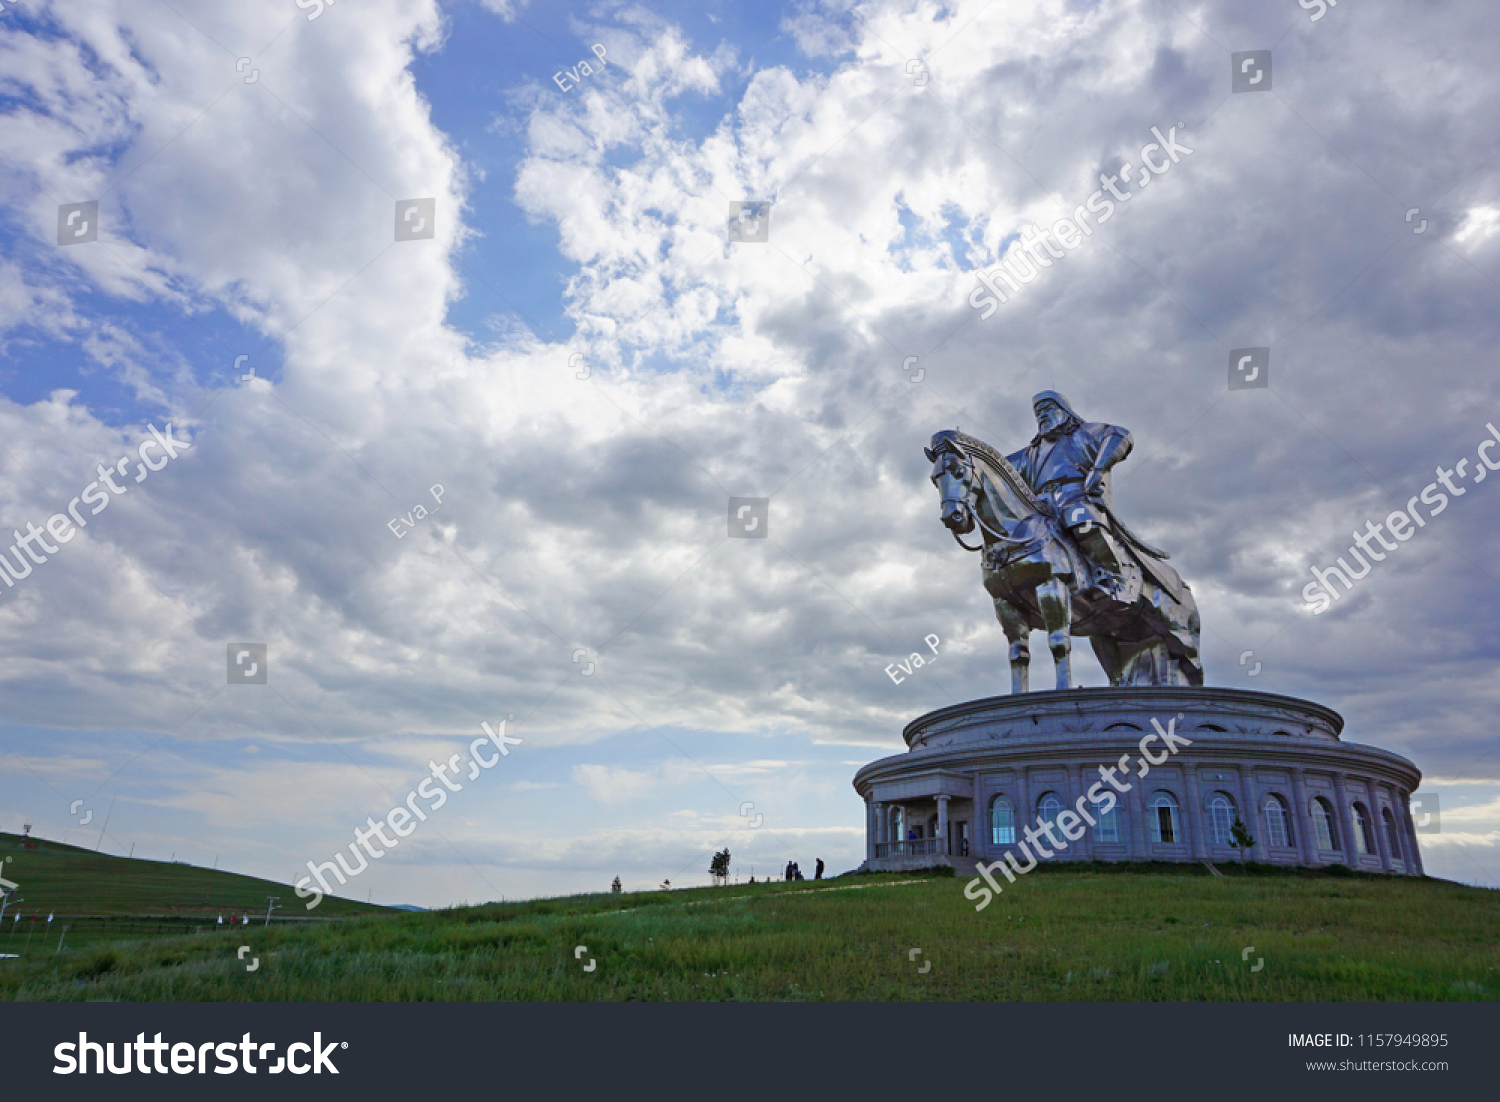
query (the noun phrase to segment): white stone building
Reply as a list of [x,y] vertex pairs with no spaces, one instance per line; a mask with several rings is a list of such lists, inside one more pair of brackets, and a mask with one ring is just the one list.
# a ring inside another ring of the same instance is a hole
[[[949,863],[968,873],[979,858],[991,863],[1007,851],[1032,852],[1027,837],[1042,837],[1040,860],[1234,861],[1240,854],[1230,845],[1231,825],[1239,817],[1255,838],[1248,859],[1284,865],[1334,865],[1379,872],[1422,876],[1422,863],[1408,801],[1421,776],[1413,762],[1386,750],[1342,740],[1343,717],[1319,704],[1275,694],[1221,688],[1134,687],[1036,692],[977,700],[930,712],[909,724],[903,734],[910,750],[863,766],[852,782],[866,804],[867,868],[873,871],[907,869]],[[1090,790],[1125,755],[1129,772],[1116,777],[1129,785],[1110,814],[1100,816]],[[1151,720],[1190,742],[1169,755]],[[1139,775],[1143,738],[1150,757],[1161,760]],[[1080,821],[1079,809],[1092,810],[1093,826]],[[1063,848],[1048,841],[1065,835]]]

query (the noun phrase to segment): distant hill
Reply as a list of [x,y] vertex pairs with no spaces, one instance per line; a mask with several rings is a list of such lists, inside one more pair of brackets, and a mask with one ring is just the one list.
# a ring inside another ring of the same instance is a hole
[[[160,916],[216,922],[219,914],[249,914],[256,923],[264,919],[268,896],[279,896],[283,910],[276,912],[277,919],[308,917],[292,886],[226,871],[198,867],[185,863],[113,856],[62,843],[0,832],[0,857],[4,858],[2,877],[18,885],[19,911],[22,915]],[[385,912],[389,909],[327,895],[313,915],[320,919]],[[8,908],[0,933],[9,934],[13,911]]]

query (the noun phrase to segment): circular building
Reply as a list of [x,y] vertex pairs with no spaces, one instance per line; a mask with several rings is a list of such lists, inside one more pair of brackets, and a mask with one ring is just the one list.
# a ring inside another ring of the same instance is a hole
[[945,707],[915,719],[903,732],[909,750],[860,768],[852,783],[866,803],[867,871],[895,871],[951,863],[963,873],[1010,852],[1024,870],[1032,860],[1174,861],[1187,862],[1237,860],[1231,826],[1241,819],[1254,839],[1247,858],[1272,864],[1318,866],[1337,864],[1377,872],[1422,876],[1422,864],[1408,801],[1421,779],[1415,764],[1387,750],[1342,740],[1343,717],[1320,704],[1272,693],[1189,686],[1139,686],[1035,692],[988,698]]

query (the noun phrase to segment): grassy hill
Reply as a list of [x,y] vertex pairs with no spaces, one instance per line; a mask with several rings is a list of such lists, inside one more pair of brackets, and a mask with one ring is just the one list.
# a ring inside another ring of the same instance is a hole
[[[563,898],[412,914],[382,914],[311,927],[252,928],[245,937],[196,936],[109,946],[0,965],[0,997],[53,1000],[969,1000],[1494,1000],[1500,997],[1500,893],[1433,880],[1281,874],[1211,876],[1198,866],[1118,870],[1078,867],[1033,872],[977,913],[954,878],[891,875],[846,877],[837,881]],[[249,942],[261,963],[254,973],[236,960],[231,942]]]
[[[127,937],[182,934],[217,925],[218,916],[250,914],[253,926],[264,921],[267,896],[279,896],[286,911],[277,911],[273,923],[300,918],[301,909],[290,886],[262,879],[184,864],[118,857],[52,841],[31,839],[28,846],[20,835],[0,832],[0,857],[4,858],[2,877],[18,885],[15,895],[24,902],[9,904],[0,927],[0,953],[32,953],[48,947],[55,955],[63,924],[71,927],[64,944],[80,947]],[[327,896],[318,909],[319,920],[386,912],[383,908]],[[54,914],[48,946],[46,915]]]

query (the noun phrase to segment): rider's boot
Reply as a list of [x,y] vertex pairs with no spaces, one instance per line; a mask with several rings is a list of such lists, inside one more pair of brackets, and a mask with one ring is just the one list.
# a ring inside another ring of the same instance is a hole
[[1092,578],[1082,594],[1091,599],[1105,598],[1119,601],[1123,586],[1122,570],[1112,542],[1099,525],[1087,524],[1072,530],[1090,564],[1094,567]]

